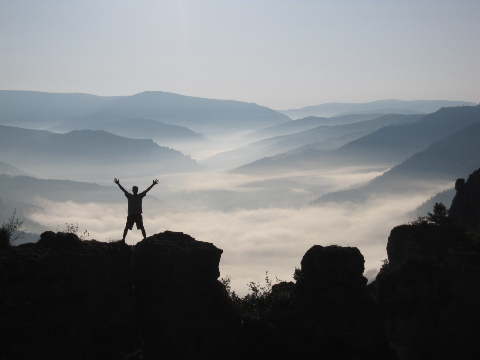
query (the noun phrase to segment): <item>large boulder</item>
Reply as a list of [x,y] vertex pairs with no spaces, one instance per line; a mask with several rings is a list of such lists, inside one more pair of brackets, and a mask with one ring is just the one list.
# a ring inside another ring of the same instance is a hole
[[458,179],[455,185],[456,193],[449,211],[449,216],[454,224],[467,230],[474,230],[479,226],[480,222],[480,169],[479,169],[470,174],[466,182],[464,179]]
[[438,259],[442,259],[448,256],[453,250],[463,248],[469,241],[463,230],[454,226],[446,225],[439,225],[423,223],[416,225],[400,225],[391,230],[386,247],[390,267],[396,267],[410,258],[415,256],[426,257],[433,257]]
[[136,322],[130,247],[117,243],[105,243],[94,241],[81,241],[73,234],[69,234],[48,232],[44,234],[38,244],[27,244],[11,247],[7,250],[0,250],[0,339],[1,359],[106,359],[139,358],[141,353],[141,345]]
[[105,243],[94,241],[82,241],[74,234],[44,232],[38,242],[0,249],[0,346],[2,359],[112,359],[224,359],[236,337],[239,324],[235,317],[224,285],[218,281],[221,250],[209,243],[201,242],[181,233],[166,232],[149,238],[132,247],[120,242]]
[[234,337],[235,324],[228,297],[223,284],[218,281],[220,257],[223,251],[210,243],[198,241],[186,234],[169,231],[152,236],[138,243],[135,247],[134,255],[136,296],[138,318],[144,343],[144,358],[149,359],[159,358],[206,359],[224,358]]
[[384,317],[386,334],[401,356],[411,360],[429,359],[476,358],[480,354],[477,344],[480,333],[478,325],[480,318],[480,256],[473,241],[468,239],[462,231],[452,226],[446,225],[424,224],[420,225],[404,225],[393,229],[389,238],[387,248],[389,263],[382,268],[375,282],[376,297]]
[[321,345],[322,351],[327,357],[333,354],[343,359],[390,359],[392,355],[383,333],[381,321],[373,301],[368,295],[366,285],[368,280],[363,276],[364,268],[364,258],[358,249],[353,247],[327,246],[315,245],[307,251],[301,262],[301,268],[296,286],[296,319],[298,328],[303,337],[310,339]]

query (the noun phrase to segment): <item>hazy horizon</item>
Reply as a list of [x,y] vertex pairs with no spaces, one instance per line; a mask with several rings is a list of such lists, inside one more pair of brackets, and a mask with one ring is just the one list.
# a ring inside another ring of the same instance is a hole
[[[108,137],[117,139],[133,131],[128,126],[131,119],[141,118],[144,128],[123,143],[133,144],[129,151],[137,151],[138,139],[153,139],[137,154],[145,163],[124,162],[121,141],[100,144],[80,136],[67,138],[57,134],[54,148],[48,141],[25,139],[19,148],[14,136],[4,139],[0,163],[9,163],[27,174],[43,179],[61,179],[105,185],[105,199],[99,200],[99,192],[78,190],[75,194],[45,190],[48,186],[18,191],[18,198],[28,193],[29,198],[1,200],[1,222],[7,219],[18,206],[33,231],[54,230],[66,223],[78,224],[80,231],[86,230],[100,242],[120,239],[126,218],[126,200],[111,181],[118,177],[127,188],[134,184],[145,189],[155,177],[161,182],[145,199],[144,215],[147,235],[169,230],[183,232],[222,249],[221,276],[231,276],[233,288],[245,294],[247,282],[264,280],[266,270],[273,277],[290,280],[304,253],[314,244],[327,245],[358,246],[366,259],[366,271],[380,268],[390,229],[408,221],[412,211],[436,193],[454,187],[452,179],[427,179],[410,193],[372,197],[364,203],[332,203],[310,206],[313,201],[326,193],[359,186],[397,165],[392,159],[377,163],[336,165],[335,161],[315,166],[311,158],[300,158],[309,168],[236,174],[229,171],[246,163],[290,151],[315,153],[316,148],[329,151],[373,130],[364,128],[325,136],[323,144],[315,143],[316,135],[300,137],[275,148],[268,133],[257,133],[254,140],[246,136],[290,119],[277,111],[331,103],[364,103],[386,99],[413,100],[448,100],[478,103],[480,91],[480,22],[480,2],[467,0],[321,1],[267,0],[263,1],[175,0],[157,1],[109,0],[61,1],[7,0],[0,3],[0,89],[57,93],[79,93],[103,96],[128,96],[148,91],[158,91],[206,99],[233,100],[247,104],[213,108],[205,101],[187,102],[146,97],[111,107],[96,101],[70,102],[50,101],[47,109],[41,99],[34,102],[5,100],[0,124],[47,130],[80,126],[69,121],[88,119],[100,128],[108,125],[102,120],[123,121],[122,134]],[[160,139],[158,127],[147,128],[147,123],[164,122],[204,136],[200,141]],[[192,156],[196,163],[180,154],[174,160],[166,146]],[[161,167],[169,162],[176,166],[180,160],[185,167],[175,172]],[[128,233],[127,243],[133,244],[142,239],[139,232]],[[268,139],[264,148],[254,143]],[[428,113],[415,109],[407,114]],[[174,102],[171,112],[162,111]],[[161,163],[156,154],[166,154]],[[1,191],[8,199],[8,188]],[[431,145],[421,143],[418,150]]]
[[432,0],[379,2],[375,0],[361,1],[261,1],[223,2],[212,0],[199,2],[184,0],[134,2],[130,0],[113,0],[72,2],[19,0],[0,3],[0,50],[4,55],[0,61],[0,83],[2,89],[94,94],[102,96],[126,96],[149,90],[162,91],[213,99],[227,99],[254,103],[278,110],[293,109],[333,102],[367,102],[382,99],[441,99],[479,102],[480,75],[477,69],[480,58],[478,14],[480,10],[480,3],[475,1]]

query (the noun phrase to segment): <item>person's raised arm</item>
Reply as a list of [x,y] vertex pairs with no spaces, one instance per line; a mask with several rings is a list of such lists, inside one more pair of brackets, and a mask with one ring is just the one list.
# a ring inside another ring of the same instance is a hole
[[128,193],[123,187],[120,183],[120,180],[116,178],[114,178],[114,183],[116,183],[121,190],[126,194],[128,194]]
[[152,181],[154,182],[143,192],[146,193],[153,188],[154,185],[158,184],[159,180],[158,182],[158,179],[156,179]]

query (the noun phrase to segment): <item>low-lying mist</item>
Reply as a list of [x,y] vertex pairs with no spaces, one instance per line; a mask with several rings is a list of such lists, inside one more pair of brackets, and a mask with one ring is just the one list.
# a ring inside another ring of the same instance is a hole
[[[247,284],[252,281],[263,283],[267,270],[271,279],[291,280],[296,267],[300,267],[302,256],[313,244],[328,245],[333,244],[358,247],[364,255],[366,274],[373,277],[386,257],[386,243],[390,230],[397,225],[408,222],[407,214],[440,189],[432,189],[431,193],[409,194],[371,199],[365,204],[344,203],[340,204],[329,203],[314,207],[308,205],[311,200],[325,192],[341,189],[377,176],[380,172],[367,169],[340,169],[335,172],[325,173],[317,172],[287,174],[280,178],[257,177],[229,174],[205,173],[159,176],[160,184],[152,189],[144,200],[144,220],[147,236],[167,230],[186,233],[198,240],[212,243],[224,251],[220,265],[221,277],[230,276],[233,289],[240,294],[247,294]],[[40,196],[34,200],[36,206],[28,215],[28,220],[37,223],[42,228],[54,230],[66,224],[78,224],[80,236],[87,229],[90,238],[102,241],[116,241],[121,239],[126,217],[127,201],[119,204],[102,204],[92,197],[91,202],[81,203],[70,201],[61,202],[44,199]],[[122,185],[128,190],[133,185],[138,185],[141,191],[150,185],[152,178],[121,178]],[[127,243],[132,245],[141,240],[141,232],[135,229],[127,234]],[[124,195],[118,189],[118,197],[123,200]]]

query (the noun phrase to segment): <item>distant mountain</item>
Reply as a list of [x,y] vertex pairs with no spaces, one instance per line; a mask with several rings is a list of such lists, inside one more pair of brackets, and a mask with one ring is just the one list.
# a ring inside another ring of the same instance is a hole
[[274,126],[258,130],[246,135],[245,137],[253,139],[264,139],[279,136],[292,134],[322,126],[328,126],[348,124],[374,119],[383,115],[379,113],[377,114],[355,114],[329,118],[312,116],[301,119],[288,121],[284,123]]
[[116,185],[108,186],[102,186],[94,183],[90,183],[67,180],[47,179],[40,179],[29,176],[13,176],[4,174],[0,176],[0,198],[4,201],[13,201],[21,203],[31,203],[33,199],[38,196],[49,200],[62,202],[68,200],[79,203],[97,202],[102,203],[117,202],[126,201],[121,197],[122,193],[116,188]]
[[274,125],[290,120],[287,116],[265,107],[255,104],[229,100],[218,100],[192,97],[163,92],[145,92],[132,96],[124,97],[106,104],[100,109],[85,116],[84,119],[106,119],[143,118],[153,119],[170,124],[185,126],[193,130],[204,134],[237,131],[254,130]]
[[334,150],[317,150],[307,147],[301,150],[262,159],[238,168],[234,172],[243,173],[262,173],[281,172],[291,170],[308,170],[314,168],[326,168],[346,166],[383,166],[387,168],[395,165],[411,156],[417,152],[424,150],[434,142],[440,140],[473,123],[480,122],[480,106],[463,106],[461,107],[443,108],[435,113],[427,115],[415,122],[401,125],[392,125],[383,127],[378,130]]
[[28,91],[18,91],[0,90],[0,125],[6,125],[36,129],[45,129],[66,120],[73,119],[87,114],[119,97],[103,97],[86,94],[73,94],[51,93]]
[[39,233],[46,230],[37,223],[30,219],[30,214],[37,212],[45,212],[38,200],[39,198],[57,202],[72,201],[78,203],[98,202],[99,203],[119,203],[124,200],[112,185],[112,188],[91,183],[85,183],[67,180],[52,180],[40,179],[29,176],[13,176],[4,174],[0,176],[0,212],[1,222],[7,220],[15,212],[18,219],[24,220],[24,227],[31,231]]
[[206,141],[205,136],[182,126],[168,124],[158,121],[150,119],[134,118],[129,119],[77,119],[65,122],[52,128],[51,130],[65,132],[75,130],[103,130],[118,135],[130,138],[141,139],[152,139],[161,144],[167,143],[171,144],[178,141]]
[[[383,127],[395,124],[399,125],[412,123],[420,119],[422,115],[403,115],[391,114],[368,120],[348,124],[331,126],[322,126],[295,134],[288,135],[277,137],[276,149],[283,151],[287,151],[299,148],[303,146],[335,139],[338,146],[333,146],[329,148],[335,148],[343,145],[355,139],[362,137]],[[327,150],[329,147],[325,147]]]
[[145,92],[131,96],[115,97],[102,97],[84,94],[59,94],[23,91],[0,91],[0,124],[38,129],[44,129],[57,125],[61,122],[77,119],[95,121],[118,120],[139,118],[157,120],[167,124],[184,126],[201,133],[220,133],[228,131],[250,131],[282,123],[292,119],[271,109],[255,104],[229,100],[221,100],[209,99],[187,96],[164,92]]
[[480,122],[475,122],[455,133],[433,144],[425,150],[415,154],[405,161],[364,185],[357,188],[327,194],[319,198],[315,203],[348,201],[355,202],[362,202],[372,196],[377,196],[383,194],[405,194],[425,191],[435,186],[440,182],[450,181],[453,185],[457,178],[466,176],[478,168],[480,161]]
[[433,208],[435,203],[442,203],[448,208],[450,208],[453,199],[456,193],[454,186],[451,189],[443,191],[435,195],[423,203],[408,215],[413,221],[419,216],[427,216],[428,212],[433,213]]
[[15,175],[27,175],[27,173],[19,169],[18,168],[6,163],[0,162],[0,174]]
[[30,130],[6,126],[0,126],[0,157],[9,163],[21,166],[29,170],[35,167],[35,175],[40,171],[44,174],[51,173],[50,177],[65,177],[85,166],[92,171],[94,166],[106,170],[114,166],[133,170],[135,166],[139,166],[143,169],[154,168],[157,174],[198,169],[194,160],[173,149],[159,146],[151,140],[141,139],[131,139],[101,131],[84,130],[74,131],[64,134],[59,134],[41,130]]
[[272,156],[293,150],[302,151],[314,149],[318,150],[335,149],[376,130],[384,126],[395,124],[404,124],[416,121],[420,119],[422,115],[401,115],[391,114],[378,117],[375,119],[356,122],[348,124],[331,126],[320,126],[304,131],[288,135],[278,136],[252,143],[250,145],[216,155],[210,159],[211,162],[224,160],[228,162],[229,166],[244,164],[267,156]]
[[380,113],[387,114],[391,113],[406,114],[431,113],[436,111],[443,107],[464,106],[473,106],[478,104],[469,102],[440,100],[417,100],[413,101],[391,100],[381,100],[365,103],[327,103],[319,105],[306,107],[299,109],[284,110],[278,111],[294,119],[303,118],[309,116],[322,116],[329,117],[337,115],[368,113]]

